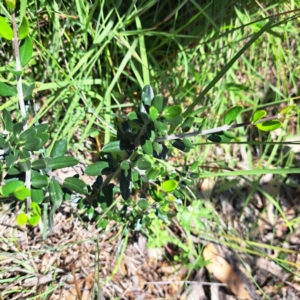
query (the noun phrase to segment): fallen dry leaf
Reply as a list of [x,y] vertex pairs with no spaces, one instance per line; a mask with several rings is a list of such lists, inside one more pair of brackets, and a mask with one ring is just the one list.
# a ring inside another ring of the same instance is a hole
[[210,260],[211,263],[206,266],[207,270],[219,281],[227,285],[227,288],[239,298],[242,299],[251,299],[251,298],[243,282],[237,275],[232,268],[224,258],[219,255],[215,247],[212,243],[208,243],[203,252],[203,258],[206,260]]

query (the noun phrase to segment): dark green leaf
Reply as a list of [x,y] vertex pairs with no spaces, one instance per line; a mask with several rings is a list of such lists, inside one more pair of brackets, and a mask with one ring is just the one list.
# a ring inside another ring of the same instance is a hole
[[24,186],[24,182],[19,180],[14,180],[7,183],[3,186],[2,185],[1,192],[3,197],[7,197],[13,193],[16,189],[21,187]]
[[13,132],[15,136],[18,136],[23,130],[23,123],[20,122],[20,123],[13,124]]
[[44,175],[38,175],[31,178],[31,185],[35,188],[40,189],[48,186],[49,184],[49,180],[48,176]]
[[57,157],[53,158],[49,165],[52,169],[52,170],[65,168],[67,167],[71,167],[77,165],[79,161],[73,157],[67,156],[59,156],[61,157]]
[[160,172],[160,170],[156,169],[152,168],[154,169],[149,169],[147,173],[147,176],[149,180],[153,180],[156,179]]
[[228,125],[232,123],[237,117],[241,112],[243,109],[243,107],[241,106],[235,106],[233,107],[226,113],[224,117],[224,121],[225,125]]
[[266,115],[266,111],[264,110],[260,110],[256,111],[253,115],[252,119],[252,123],[255,123]]
[[13,38],[13,31],[11,27],[6,21],[3,17],[0,17],[0,36],[1,36],[5,39],[11,41]]
[[88,175],[91,176],[98,176],[102,174],[102,170],[109,167],[109,166],[108,162],[102,161],[91,164],[92,165],[87,166],[87,167],[84,172]]
[[33,161],[32,166],[33,169],[40,170],[45,169],[47,166],[45,159],[40,159]]
[[33,48],[33,46],[31,38],[28,35],[25,40],[22,43],[20,47],[20,58],[21,66],[24,67],[30,60],[32,56]]
[[49,139],[49,134],[47,133],[37,133],[36,137],[41,139],[41,145],[40,145],[41,147],[45,145]]
[[172,119],[178,117],[176,116],[181,116],[182,112],[182,110],[181,106],[177,105],[172,105],[174,106],[169,106],[164,109],[162,113],[162,116],[166,119]]
[[36,129],[37,133],[37,134],[42,133],[47,133],[49,125],[48,127],[48,124],[40,124],[34,127]]
[[19,159],[19,163],[18,163],[20,171],[23,172],[29,171],[31,168],[31,163],[30,159],[26,158],[28,159]]
[[63,192],[61,187],[57,181],[55,180],[51,180],[49,185],[49,189],[50,197],[52,203],[56,208],[60,207],[61,204],[63,199]]
[[151,102],[154,96],[154,93],[152,87],[150,85],[146,85],[143,89],[142,96],[142,102],[146,105],[150,107],[151,106]]
[[74,191],[81,194],[86,194],[88,193],[88,189],[86,184],[81,180],[77,178],[73,177],[69,177],[65,179],[63,185],[72,191]]
[[18,158],[18,151],[14,153],[9,153],[5,158],[5,160],[7,168],[9,168],[12,164],[16,162]]
[[256,126],[259,130],[266,131],[272,131],[277,129],[281,127],[282,127],[282,122],[281,122],[278,120],[269,120],[271,121],[267,121],[262,123],[257,123]]
[[193,117],[190,117],[186,118],[181,127],[183,132],[188,132],[191,128],[192,127],[194,122],[194,118]]
[[8,66],[5,66],[5,69],[9,72],[16,76],[21,76],[23,72],[21,71],[23,70],[17,70]]
[[30,128],[26,130],[20,134],[19,139],[21,142],[25,142],[29,139],[36,137],[36,133],[37,133],[35,128],[34,127],[30,127]]
[[33,91],[35,87],[35,85],[34,84],[28,85],[23,83],[22,86],[23,90],[23,94],[24,100],[31,100],[33,97]]
[[116,153],[123,152],[120,148],[120,141],[113,141],[103,146],[105,147],[102,148],[102,152],[109,153]]
[[62,138],[56,142],[55,143],[52,149],[50,156],[51,157],[53,158],[58,157],[64,156],[67,151],[67,140],[66,138]]
[[33,189],[32,187],[31,192],[31,197],[32,201],[38,204],[42,203],[44,199],[44,195],[43,190],[39,189]]
[[17,91],[15,87],[12,86],[2,82],[0,82],[0,96],[6,97],[15,96],[17,95]]
[[128,200],[131,194],[131,169],[127,170],[121,170],[120,175],[120,189],[122,197],[125,201]]
[[160,114],[166,106],[167,104],[167,98],[164,99],[162,95],[158,94],[157,96],[156,94],[152,100],[151,105],[155,107]]
[[3,126],[6,131],[11,132],[13,131],[13,125],[11,116],[10,112],[6,109],[4,109],[3,112]]
[[42,145],[42,140],[40,138],[34,137],[35,138],[31,138],[26,141],[25,142],[22,146],[26,149],[30,151],[36,151],[40,149]]
[[19,28],[18,32],[18,36],[19,40],[21,40],[25,38],[28,34],[29,30],[29,24],[28,20],[25,15],[22,20],[22,22]]
[[120,167],[122,170],[129,170],[131,167],[131,163],[129,161],[125,160],[121,162]]
[[147,155],[145,155],[141,157],[137,160],[136,165],[140,170],[148,170],[150,167],[151,169],[152,163],[148,156]]

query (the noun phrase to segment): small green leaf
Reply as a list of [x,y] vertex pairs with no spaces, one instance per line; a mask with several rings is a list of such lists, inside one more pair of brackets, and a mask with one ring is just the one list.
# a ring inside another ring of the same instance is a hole
[[31,197],[32,201],[38,204],[42,203],[44,199],[44,194],[42,189],[31,189]]
[[168,125],[165,123],[155,120],[154,123],[155,128],[157,129],[160,135],[163,135],[167,133],[168,131]]
[[33,46],[31,38],[28,35],[25,40],[22,43],[20,47],[20,58],[21,66],[24,67],[30,60],[32,56],[33,50]]
[[152,163],[151,161],[147,155],[143,155],[145,156],[140,157],[136,163],[136,166],[141,170],[148,170],[150,167],[151,169]]
[[180,115],[178,116],[173,118],[167,119],[165,121],[170,124],[173,125],[179,125],[184,119],[182,115]]
[[64,156],[67,151],[67,140],[66,138],[62,138],[56,142],[55,143],[52,149],[50,156],[51,157],[53,158],[58,157]]
[[46,168],[47,166],[45,159],[39,159],[32,162],[32,168],[37,170],[41,170]]
[[13,31],[10,25],[6,22],[5,18],[1,17],[0,18],[0,37],[1,35],[4,39],[9,40],[11,41],[13,38]]
[[65,179],[63,185],[72,191],[74,191],[81,194],[86,194],[88,193],[88,189],[86,184],[81,180],[77,178],[73,177],[69,177]]
[[16,218],[16,221],[18,225],[22,225],[21,226],[26,224],[28,219],[26,213],[22,212],[23,213],[19,213]]
[[243,109],[243,107],[238,105],[233,107],[226,113],[224,117],[224,121],[225,125],[228,125],[232,123],[237,117],[239,115]]
[[31,178],[31,184],[33,187],[38,189],[46,187],[49,185],[49,180],[48,176],[44,175],[38,175]]
[[26,141],[25,142],[22,146],[23,146],[25,150],[26,149],[30,151],[36,151],[40,149],[42,145],[42,140],[39,138],[35,137],[30,139],[29,139]]
[[[35,85],[34,84],[28,85],[24,83],[22,83],[23,93],[24,100],[31,100],[33,97],[33,91],[35,87]],[[43,125],[45,124],[40,124]]]
[[164,181],[161,185],[161,189],[162,188],[164,192],[168,193],[174,191],[177,187],[178,186],[178,182],[175,180],[168,180]]
[[71,167],[77,165],[79,161],[73,157],[67,156],[60,156],[52,159],[51,163],[49,164],[52,169],[52,170],[65,168],[67,167]]
[[0,82],[0,96],[6,97],[15,96],[17,95],[17,91],[15,87],[12,86],[2,82]]
[[194,118],[193,117],[190,117],[186,118],[181,127],[183,132],[188,132],[191,128],[192,127],[194,122]]
[[9,67],[11,66],[5,66],[5,69],[9,72],[16,76],[21,76],[23,72],[21,71],[23,70],[17,70],[14,68]]
[[159,115],[159,113],[157,109],[153,106],[151,106],[149,111],[149,115],[150,117],[153,121],[157,119]]
[[11,194],[18,188],[24,186],[24,182],[19,180],[13,180],[7,183],[1,188],[2,190],[1,192],[3,197],[7,197]]
[[32,138],[36,136],[36,132],[37,133],[35,128],[34,127],[30,127],[30,128],[26,130],[20,134],[19,139],[22,142],[26,142],[27,140]]
[[129,161],[125,160],[126,161],[122,161],[120,165],[120,168],[123,170],[129,170],[131,167],[131,165]]
[[282,122],[281,122],[278,120],[271,120],[261,123],[257,123],[256,126],[259,130],[266,131],[272,131],[277,129],[281,127],[282,127]]
[[150,85],[146,85],[143,89],[142,96],[142,102],[146,105],[150,107],[151,106],[151,102],[154,97],[154,93],[152,87]]
[[11,132],[13,131],[13,125],[11,116],[10,112],[6,109],[4,109],[3,112],[3,126],[6,131]]
[[97,224],[96,222],[97,229],[101,229],[99,228],[105,229],[107,227],[108,223],[109,220],[107,219],[103,219],[103,217],[104,216],[101,215],[97,216],[96,220]]
[[153,180],[156,179],[160,172],[160,170],[153,168],[154,169],[149,169],[147,173],[147,176],[149,180]]
[[183,142],[186,147],[190,149],[194,148],[194,146],[191,141],[187,138],[183,138],[182,142]]
[[152,98],[151,106],[154,106],[159,113],[161,113],[167,104],[167,99],[164,99],[162,95],[158,94],[159,95],[155,95],[153,99]]
[[41,210],[39,204],[35,203],[36,202],[31,202],[30,207],[31,216],[32,215],[39,215],[40,217],[41,213]]
[[149,206],[148,201],[146,199],[143,199],[139,200],[137,204],[142,210],[146,210]]
[[39,215],[33,215],[28,219],[28,223],[32,226],[36,226],[39,222],[41,218],[41,216]]
[[150,140],[146,140],[145,144],[142,147],[143,151],[147,154],[151,156],[153,156],[153,149],[152,142]]
[[29,190],[24,186],[22,186],[18,188],[13,192],[15,193],[13,193],[15,197],[19,200],[23,201],[24,200],[31,195],[30,190]]
[[292,105],[290,105],[280,110],[279,114],[284,115],[288,114],[293,111],[295,111],[296,105],[294,104]]
[[19,40],[21,40],[25,38],[28,34],[29,30],[29,22],[26,16],[24,16],[21,24],[18,31],[18,36]]
[[176,118],[176,117],[181,115],[182,114],[182,110],[181,106],[177,105],[172,105],[174,106],[169,106],[164,109],[162,113],[162,115],[166,120],[171,119]]
[[255,123],[262,118],[267,114],[265,110],[260,110],[256,111],[253,115],[252,119],[252,123]]
[[49,134],[47,133],[37,133],[37,136],[35,136],[41,140],[40,148],[46,144],[49,139]]
[[17,123],[13,125],[13,132],[15,136],[18,136],[23,130],[23,123],[19,122],[21,123]]
[[102,174],[102,170],[109,167],[109,166],[108,162],[101,161],[92,164],[88,166],[87,167],[84,172],[88,175],[91,176],[98,176]]
[[52,179],[49,185],[49,192],[51,201],[54,206],[58,208],[61,204],[63,199],[63,195],[64,195],[61,187],[57,181]]
[[113,141],[108,143],[102,148],[102,152],[109,153],[116,153],[123,152],[120,148],[120,141]]

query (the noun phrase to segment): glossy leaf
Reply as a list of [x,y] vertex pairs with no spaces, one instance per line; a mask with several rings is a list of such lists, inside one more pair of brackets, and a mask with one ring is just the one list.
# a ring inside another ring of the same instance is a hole
[[142,102],[146,105],[150,107],[151,106],[151,102],[154,97],[154,93],[152,87],[150,85],[146,85],[143,89],[142,96]]
[[14,87],[5,83],[1,82],[0,83],[0,96],[6,97],[15,96],[17,95],[17,89]]
[[55,143],[50,154],[50,158],[51,156],[52,158],[64,156],[67,151],[67,139],[65,138],[63,138],[59,140],[55,142]]
[[168,193],[174,191],[177,187],[178,186],[178,182],[175,180],[168,180],[164,181],[161,185],[161,189],[162,188],[164,192]]
[[49,191],[50,197],[52,204],[56,207],[60,207],[61,204],[63,199],[63,195],[64,195],[61,187],[59,183],[55,180],[51,180],[49,186]]
[[107,153],[116,153],[123,152],[120,147],[120,141],[113,141],[108,143],[102,148],[102,152]]
[[28,35],[21,45],[19,51],[20,49],[20,58],[21,66],[24,67],[30,60],[32,56],[33,50],[33,46],[31,38]]
[[18,30],[18,36],[19,40],[21,40],[25,38],[26,37],[27,37],[29,30],[29,22],[26,16],[24,16],[22,20],[22,22]]
[[24,200],[31,195],[30,190],[29,190],[24,186],[22,186],[18,188],[13,192],[15,193],[13,193],[15,197],[19,200],[23,201]]
[[84,172],[88,175],[91,176],[98,176],[102,174],[102,170],[109,167],[109,166],[108,162],[101,161],[92,164],[88,166],[87,167]]
[[53,169],[51,170],[59,169],[63,168],[70,167],[77,165],[79,161],[73,157],[67,156],[59,156],[61,157],[57,157],[53,158],[49,165]]
[[22,212],[23,213],[19,213],[16,218],[16,220],[17,224],[21,226],[26,224],[28,219],[26,213]]
[[86,194],[88,193],[88,189],[86,184],[81,180],[77,178],[73,177],[69,177],[65,179],[63,185],[72,191],[74,191],[81,194]]
[[17,188],[24,186],[24,182],[19,180],[14,180],[7,183],[3,186],[2,185],[1,192],[3,197],[7,197],[13,193]]
[[13,31],[10,25],[6,22],[5,18],[1,17],[0,18],[0,37],[1,35],[4,39],[9,40],[11,41],[13,38]]
[[182,114],[182,110],[181,106],[177,105],[172,105],[174,106],[169,106],[164,109],[162,113],[162,115],[166,120],[171,119],[176,118],[176,117],[181,115]]
[[237,117],[239,115],[243,109],[243,107],[238,105],[233,107],[226,113],[224,117],[224,121],[225,125],[228,125],[232,123]]
[[38,175],[31,178],[31,185],[35,188],[40,189],[48,186],[49,184],[49,177],[45,175]]
[[33,189],[32,187],[31,192],[31,197],[32,201],[38,204],[42,203],[44,199],[44,194],[42,189]]
[[272,131],[277,129],[281,127],[282,127],[282,122],[281,122],[278,120],[272,120],[268,121],[261,123],[256,124],[256,126],[259,130],[264,131]]
[[252,119],[252,123],[255,123],[266,115],[266,111],[264,110],[260,110],[256,111],[253,115]]

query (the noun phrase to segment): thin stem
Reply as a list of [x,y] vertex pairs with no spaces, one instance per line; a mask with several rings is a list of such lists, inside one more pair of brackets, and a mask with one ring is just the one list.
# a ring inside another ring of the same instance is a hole
[[[18,74],[17,79],[17,86],[18,98],[21,115],[21,117],[23,125],[23,130],[25,131],[28,127],[26,117],[26,112],[23,93],[22,84],[22,76]],[[13,11],[12,14],[12,19],[13,31],[14,35],[13,40],[15,56],[16,66],[16,71],[20,71],[22,70],[20,61],[19,48],[16,19],[15,15],[15,11]],[[31,176],[31,170],[29,170],[25,172],[25,184],[26,188],[30,190],[31,184],[30,180]],[[27,196],[27,212],[29,211],[31,202],[31,198]]]

